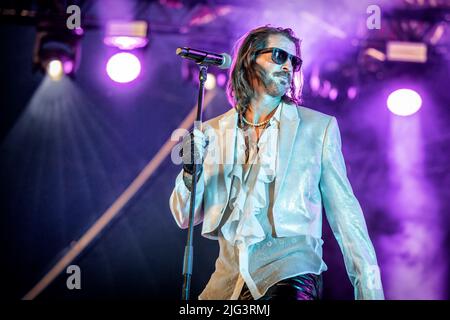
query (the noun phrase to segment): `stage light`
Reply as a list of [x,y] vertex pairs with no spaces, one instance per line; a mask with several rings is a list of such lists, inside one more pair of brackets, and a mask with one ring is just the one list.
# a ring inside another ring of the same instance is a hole
[[423,63],[427,62],[427,53],[428,49],[426,43],[416,42],[392,41],[388,41],[386,46],[387,56],[388,60],[393,61],[410,62]]
[[56,59],[50,61],[47,66],[47,73],[50,77],[52,80],[56,81],[61,79],[64,73],[63,65],[61,61]]
[[316,93],[319,91],[321,84],[321,80],[319,74],[320,71],[319,70],[318,66],[313,66],[309,81],[310,89],[311,87],[312,92]]
[[217,81],[216,80],[216,76],[213,74],[212,73],[208,73],[207,75],[207,79],[205,83],[205,89],[209,90],[213,90],[216,86]]
[[220,87],[225,87],[227,80],[227,76],[225,74],[221,73],[219,73],[216,78],[217,82],[217,85]]
[[[104,39],[104,43],[109,46],[115,47],[121,50],[125,50],[127,51],[145,48],[148,42],[148,25],[146,21],[109,21],[106,26],[106,33]],[[129,52],[120,52],[112,56],[107,63],[106,69],[110,78],[116,82],[123,83],[127,83],[136,79],[139,75],[141,71],[141,64],[138,58],[133,54]]]
[[356,86],[350,86],[347,90],[347,96],[349,100],[352,100],[356,98],[358,91],[358,90]]
[[141,64],[138,58],[134,55],[130,53],[126,52],[122,52],[114,55],[109,59],[107,63],[106,68],[107,73],[112,80],[119,83],[126,83],[130,82],[134,80],[139,76],[141,69]]
[[329,98],[331,101],[335,101],[337,99],[338,95],[338,89],[333,87],[333,88],[330,89],[329,94]]
[[331,89],[331,82],[327,80],[324,80],[320,89],[319,94],[324,98],[329,98],[329,94]]
[[365,52],[366,55],[371,57],[379,61],[385,61],[386,59],[386,54],[381,51],[377,49],[373,48],[367,48]]
[[387,105],[389,110],[393,113],[400,116],[408,116],[413,114],[417,112],[420,108],[422,104],[422,100],[420,96],[416,91],[409,89],[400,89],[395,91],[390,94],[387,100]]
[[146,46],[148,42],[147,32],[148,28],[147,22],[143,21],[133,21],[129,22],[115,21],[109,21],[106,27],[106,34],[103,42],[107,45],[116,47],[122,50],[132,50],[137,48],[141,48]]
[[118,37],[113,37],[108,39],[108,43],[109,45],[117,47],[123,50],[131,50],[136,48],[143,47],[147,43],[146,39],[141,38],[137,37],[121,36],[116,36]]
[[73,77],[79,63],[80,49],[80,41],[83,34],[82,29],[78,29],[73,31],[58,28],[51,25],[45,27],[42,27],[37,33],[35,43],[33,58],[33,71],[39,70],[46,73],[54,80],[58,80],[65,74]]

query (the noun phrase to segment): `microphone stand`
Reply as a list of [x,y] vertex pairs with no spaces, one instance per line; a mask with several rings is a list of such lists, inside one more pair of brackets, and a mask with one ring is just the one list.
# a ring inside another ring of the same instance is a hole
[[[190,288],[193,263],[193,240],[194,218],[196,198],[197,173],[202,169],[202,163],[198,164],[194,162],[194,149],[196,148],[191,148],[191,159],[194,163],[193,167],[191,195],[190,200],[188,231],[187,241],[184,252],[183,271],[183,277],[182,300],[190,300]],[[201,130],[204,87],[207,77],[207,66],[205,65],[199,64],[199,85],[197,109],[196,121],[194,123],[194,128]]]

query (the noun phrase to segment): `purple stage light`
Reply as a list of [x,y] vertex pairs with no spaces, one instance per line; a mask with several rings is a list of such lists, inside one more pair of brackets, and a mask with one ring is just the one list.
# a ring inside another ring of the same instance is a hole
[[217,82],[217,85],[221,87],[224,87],[226,85],[227,79],[226,75],[221,73],[219,74],[218,74],[216,78]]
[[420,108],[422,104],[422,100],[420,96],[416,91],[409,89],[400,89],[395,91],[390,94],[387,100],[387,105],[389,110],[393,113],[400,116],[408,116],[413,114],[417,112]]
[[104,44],[111,46],[116,47],[122,50],[131,50],[144,47],[148,44],[148,24],[146,21],[138,20],[136,21],[108,21],[106,27],[106,32],[104,40]]
[[352,100],[356,98],[357,94],[358,90],[357,92],[357,88],[356,86],[352,86],[348,88],[347,93],[348,99]]
[[335,101],[337,99],[338,95],[339,94],[338,89],[333,87],[329,92],[329,98],[331,101]]
[[74,69],[74,61],[68,60],[67,60],[63,62],[63,69],[65,74],[71,74]]
[[130,53],[126,52],[122,52],[114,55],[108,60],[106,68],[108,74],[110,78],[116,82],[122,83],[126,83],[130,82],[134,80],[139,76],[141,69],[141,65],[139,59],[134,55]]
[[329,98],[329,94],[332,87],[331,84],[331,82],[327,80],[324,80],[321,87],[319,91],[320,96],[322,96],[324,98]]
[[82,36],[84,33],[84,29],[80,27],[76,27],[74,31],[75,33],[76,34],[80,36]]
[[111,37],[106,37],[104,41],[106,45],[113,46],[119,48],[123,50],[132,50],[138,48],[144,47],[147,43],[148,42],[147,38],[142,37],[124,36],[109,36]]

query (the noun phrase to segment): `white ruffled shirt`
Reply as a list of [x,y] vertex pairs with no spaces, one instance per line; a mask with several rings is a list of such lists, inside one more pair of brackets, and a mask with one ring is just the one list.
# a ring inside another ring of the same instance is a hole
[[[273,236],[272,207],[274,202],[273,195],[276,173],[279,125],[282,104],[280,104],[257,143],[251,142],[255,140],[254,131],[245,131],[238,127],[236,136],[235,163],[230,174],[232,181],[230,195],[227,208],[219,226],[219,239],[220,253],[216,263],[216,269],[199,298],[223,300],[228,299],[237,299],[245,282],[255,300],[262,297],[270,286],[281,280],[301,274],[312,273],[319,274],[328,269],[322,258],[322,240],[307,236],[302,236],[279,238]],[[247,149],[245,142],[247,134],[249,140]]]

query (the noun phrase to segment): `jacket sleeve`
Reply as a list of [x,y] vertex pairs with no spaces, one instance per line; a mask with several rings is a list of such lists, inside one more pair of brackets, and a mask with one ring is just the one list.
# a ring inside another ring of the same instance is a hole
[[319,184],[326,213],[327,219],[343,254],[347,273],[354,288],[355,299],[384,299],[384,295],[375,251],[370,239],[361,207],[353,192],[351,185],[347,177],[345,163],[341,149],[341,138],[336,118],[332,117],[327,127],[325,134],[322,155],[322,170]]
[[[187,228],[189,223],[189,211],[190,207],[191,191],[188,189],[183,180],[183,170],[181,170],[177,177],[175,182],[175,186],[170,197],[169,204],[172,214],[178,226],[183,229]],[[197,182],[196,189],[195,214],[194,215],[194,225],[197,225],[203,221],[203,213],[202,206],[203,200],[204,188],[203,171],[199,177]]]

